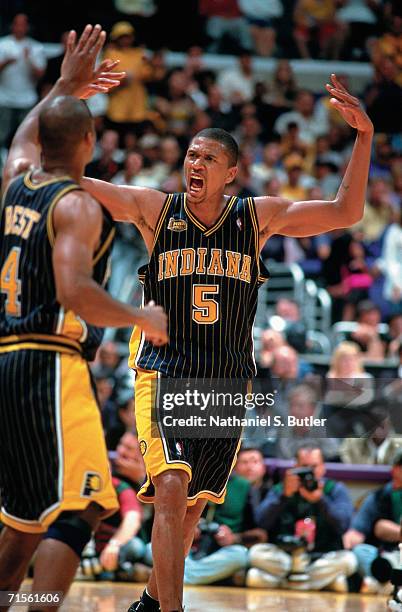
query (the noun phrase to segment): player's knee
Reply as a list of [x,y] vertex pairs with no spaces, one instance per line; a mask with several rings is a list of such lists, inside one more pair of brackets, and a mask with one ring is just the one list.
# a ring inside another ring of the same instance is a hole
[[90,539],[92,534],[92,525],[80,515],[76,513],[66,512],[61,514],[57,520],[50,526],[43,539],[51,539],[56,540],[65,544],[71,548],[75,552],[78,557],[81,557],[82,552]]
[[159,507],[167,505],[169,507],[176,505],[176,511],[178,506],[185,508],[187,503],[188,479],[187,473],[181,470],[169,470],[153,478],[153,482],[155,487],[155,507]]

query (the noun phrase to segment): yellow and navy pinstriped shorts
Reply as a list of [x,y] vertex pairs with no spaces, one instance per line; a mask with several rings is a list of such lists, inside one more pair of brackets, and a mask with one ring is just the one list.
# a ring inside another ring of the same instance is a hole
[[0,518],[4,524],[27,533],[43,533],[62,511],[82,511],[93,501],[104,508],[104,516],[111,514],[119,507],[112,484],[100,413],[92,388],[87,362],[76,351],[64,352],[25,349],[13,350],[4,350],[0,352],[0,495],[2,503]]
[[153,478],[170,469],[186,471],[189,478],[187,501],[188,506],[194,505],[198,499],[206,499],[219,504],[224,502],[227,483],[231,472],[235,464],[240,442],[239,438],[211,439],[192,439],[165,437],[158,426],[155,416],[155,402],[157,401],[159,373],[155,371],[149,371],[137,369],[135,384],[135,407],[136,423],[140,447],[146,467],[146,479],[138,494],[138,498],[145,503],[153,503],[155,495],[155,490]]

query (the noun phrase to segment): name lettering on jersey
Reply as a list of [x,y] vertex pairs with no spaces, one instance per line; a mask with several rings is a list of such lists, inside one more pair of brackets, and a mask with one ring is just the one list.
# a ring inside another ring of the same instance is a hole
[[158,280],[160,281],[174,277],[194,274],[206,274],[216,276],[225,276],[240,280],[249,283],[251,282],[251,257],[237,252],[229,251],[222,253],[221,249],[215,248],[209,249],[200,247],[196,250],[192,248],[177,249],[159,254],[158,261]]
[[34,225],[39,222],[41,215],[39,212],[17,205],[13,206],[7,206],[5,209],[5,235],[10,235],[10,234],[18,236],[24,239],[28,238]]
[[179,232],[187,230],[187,223],[185,220],[181,219],[176,219],[172,217],[169,220],[167,228],[172,231]]

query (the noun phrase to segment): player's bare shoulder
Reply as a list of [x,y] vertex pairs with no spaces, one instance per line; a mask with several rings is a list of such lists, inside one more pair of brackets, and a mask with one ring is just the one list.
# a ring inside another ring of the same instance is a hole
[[82,190],[77,189],[66,194],[57,202],[53,211],[53,224],[57,237],[57,232],[61,230],[72,229],[75,233],[100,234],[101,230],[103,217],[102,208],[98,201],[88,193]]
[[270,236],[276,233],[276,226],[275,219],[281,214],[282,214],[289,204],[290,201],[280,196],[261,196],[254,199],[256,210],[259,227],[259,232],[260,242],[264,243]]

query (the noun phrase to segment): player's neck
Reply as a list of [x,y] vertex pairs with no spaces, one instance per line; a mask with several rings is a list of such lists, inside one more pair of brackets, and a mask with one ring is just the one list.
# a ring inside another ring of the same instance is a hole
[[79,183],[82,177],[84,168],[80,165],[53,162],[43,161],[40,169],[37,174],[43,174],[48,175],[54,178],[61,176],[69,176],[78,183]]
[[199,202],[187,199],[187,206],[205,226],[209,227],[214,225],[219,218],[227,204],[229,198],[223,194],[221,194],[216,197],[210,198]]

